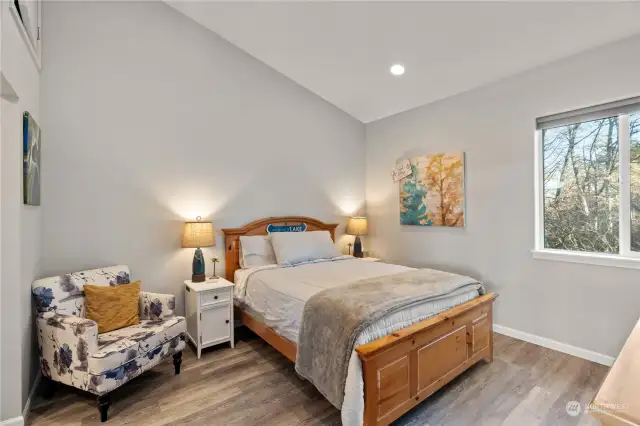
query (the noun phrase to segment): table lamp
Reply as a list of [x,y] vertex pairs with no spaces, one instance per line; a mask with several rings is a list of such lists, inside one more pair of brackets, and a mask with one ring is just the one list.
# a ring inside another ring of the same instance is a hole
[[350,235],[355,235],[355,239],[353,247],[353,257],[363,258],[362,246],[360,236],[367,235],[368,230],[367,219],[366,217],[357,216],[349,218],[346,229],[346,233]]
[[197,216],[197,222],[185,222],[182,243],[182,248],[196,248],[193,259],[192,274],[192,282],[202,282],[206,280],[205,269],[205,262],[201,247],[208,247],[215,246],[215,241],[214,230],[212,222],[201,222],[201,217]]

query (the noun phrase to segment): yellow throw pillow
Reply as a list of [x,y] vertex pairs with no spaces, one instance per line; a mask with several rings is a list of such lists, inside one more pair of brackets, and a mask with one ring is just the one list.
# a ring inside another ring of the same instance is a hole
[[139,324],[139,304],[140,280],[132,283],[113,286],[84,285],[87,306],[86,313],[87,318],[95,321],[98,325],[98,332],[102,333],[130,326]]

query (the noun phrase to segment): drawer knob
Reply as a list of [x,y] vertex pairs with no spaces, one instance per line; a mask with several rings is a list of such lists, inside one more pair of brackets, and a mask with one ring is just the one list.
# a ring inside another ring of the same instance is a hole
[[226,320],[227,325],[230,321],[228,320]]
[[214,299],[218,299],[218,296],[216,295],[215,294]]

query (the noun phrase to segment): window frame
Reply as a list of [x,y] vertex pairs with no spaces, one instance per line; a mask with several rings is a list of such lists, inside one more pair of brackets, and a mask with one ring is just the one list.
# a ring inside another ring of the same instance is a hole
[[[534,241],[533,257],[538,259],[627,268],[640,269],[640,252],[631,251],[631,232],[630,153],[630,137],[629,116],[635,112],[625,112],[616,114],[618,121],[619,157],[619,253],[615,254],[610,253],[588,252],[548,248],[544,247],[544,173],[543,130],[538,123],[535,133],[534,142],[534,174],[535,210]],[[576,122],[586,122],[593,118],[586,117],[580,119],[581,114],[575,113]],[[603,110],[607,109],[603,106]]]

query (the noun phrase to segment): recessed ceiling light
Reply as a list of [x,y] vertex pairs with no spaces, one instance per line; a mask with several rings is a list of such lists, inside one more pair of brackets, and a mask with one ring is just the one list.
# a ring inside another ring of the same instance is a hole
[[404,74],[405,70],[404,66],[400,64],[393,64],[395,65],[391,66],[390,71],[393,75],[398,76],[400,76]]

